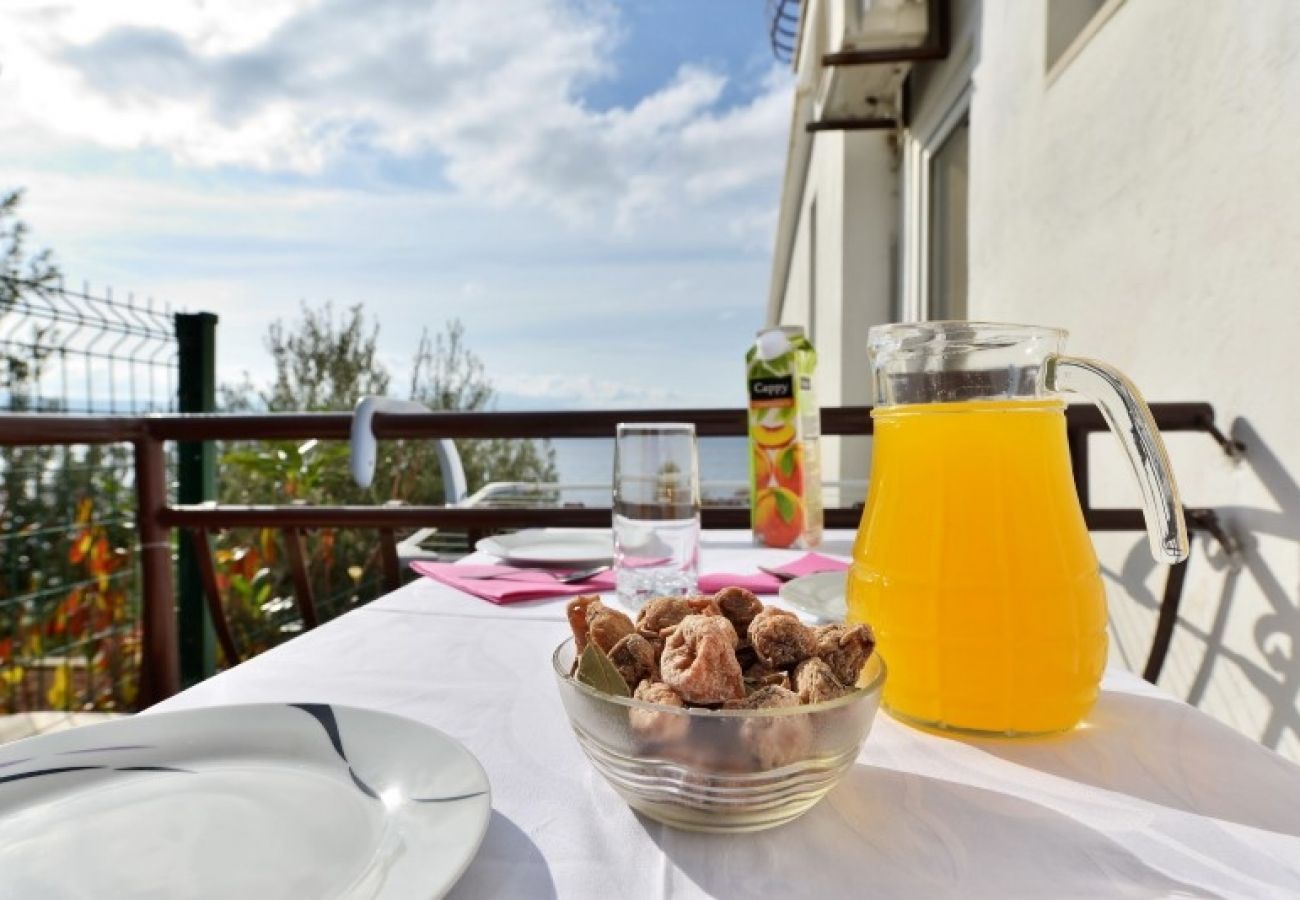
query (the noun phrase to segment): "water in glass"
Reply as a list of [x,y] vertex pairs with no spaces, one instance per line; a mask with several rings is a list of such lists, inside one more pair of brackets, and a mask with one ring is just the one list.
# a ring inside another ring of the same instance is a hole
[[694,593],[698,584],[700,513],[697,446],[692,424],[656,423],[650,424],[620,424],[617,431],[613,499],[613,520],[616,584],[621,600],[637,607],[653,596]]

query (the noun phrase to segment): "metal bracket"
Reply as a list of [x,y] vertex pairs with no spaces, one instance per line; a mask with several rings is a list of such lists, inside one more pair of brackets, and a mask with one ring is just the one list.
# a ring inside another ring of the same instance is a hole
[[1204,430],[1213,437],[1227,456],[1235,463],[1240,462],[1245,456],[1246,446],[1243,442],[1229,437],[1220,431],[1211,417],[1205,417],[1201,421]]
[[1243,561],[1243,551],[1240,540],[1227,530],[1214,509],[1198,508],[1185,510],[1190,531],[1199,531],[1213,537],[1218,544],[1229,567],[1235,571],[1241,568]]

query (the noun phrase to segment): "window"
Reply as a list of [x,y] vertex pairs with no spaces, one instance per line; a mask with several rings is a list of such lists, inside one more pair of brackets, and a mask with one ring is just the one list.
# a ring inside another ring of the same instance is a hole
[[905,138],[903,184],[902,299],[900,320],[966,319],[968,312],[968,188],[970,168],[970,83],[933,114],[909,130]]
[[968,114],[951,129],[930,158],[929,264],[927,319],[963,319],[967,317],[967,257],[969,154],[969,118]]
[[1053,80],[1078,54],[1095,33],[1100,29],[1124,0],[1048,0],[1046,8],[1045,67],[1049,81]]
[[953,5],[961,10],[950,55],[944,60],[914,65],[909,75],[910,121],[902,137],[901,150],[898,320],[903,321],[969,317],[968,216],[972,150],[970,135],[973,76],[977,60],[978,3]]

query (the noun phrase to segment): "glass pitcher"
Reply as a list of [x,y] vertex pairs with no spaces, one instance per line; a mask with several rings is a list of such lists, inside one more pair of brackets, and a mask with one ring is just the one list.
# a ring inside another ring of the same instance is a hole
[[1065,331],[1042,327],[966,322],[928,322],[874,327],[868,335],[875,393],[873,458],[867,502],[856,541],[848,586],[849,618],[870,623],[889,671],[883,703],[897,718],[926,728],[1015,736],[1057,733],[1074,727],[1095,703],[1107,653],[1107,611],[1103,585],[1072,477],[1062,393],[1078,393],[1096,403],[1127,452],[1141,485],[1151,549],[1158,562],[1175,563],[1187,557],[1187,539],[1180,502],[1159,432],[1135,387],[1118,370],[1091,360],[1062,356]]

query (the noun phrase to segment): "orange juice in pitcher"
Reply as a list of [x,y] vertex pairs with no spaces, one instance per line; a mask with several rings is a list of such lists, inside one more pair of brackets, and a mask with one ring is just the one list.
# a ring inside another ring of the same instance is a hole
[[1104,364],[1059,355],[1065,332],[1046,328],[961,322],[936,322],[872,328],[870,340],[876,400],[871,480],[849,579],[849,618],[871,623],[890,673],[883,702],[901,720],[938,729],[1017,736],[1066,731],[1078,723],[1095,702],[1107,655],[1106,602],[1097,562],[1074,488],[1061,391],[1077,391],[1096,401],[1124,444],[1141,480],[1153,551],[1161,562],[1175,562],[1186,556],[1186,537],[1181,510],[1161,441],[1143,401],[1123,376]]

